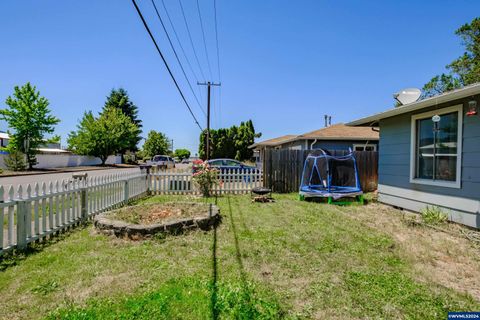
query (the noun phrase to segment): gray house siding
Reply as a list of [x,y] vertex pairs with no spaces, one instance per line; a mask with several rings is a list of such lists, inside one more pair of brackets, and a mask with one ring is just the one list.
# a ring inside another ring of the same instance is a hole
[[313,149],[318,149],[333,150],[337,151],[342,150],[348,151],[349,148],[353,148],[353,144],[359,144],[363,145],[367,143],[370,145],[376,145],[378,151],[378,141],[353,140],[318,140],[310,139],[308,140],[298,140],[282,144],[281,146],[277,146],[276,148],[305,150],[312,148],[312,143],[315,142],[313,145]]
[[[360,141],[352,140],[340,140],[332,141],[324,140],[322,141],[318,141],[313,145],[313,149],[322,149],[338,151],[345,150],[343,151],[348,151],[349,147],[353,149],[353,145],[356,144],[361,144],[363,145],[367,143],[371,145],[377,145],[377,149],[378,147],[378,141],[372,141],[358,140]],[[309,140],[309,147],[315,141],[313,140]]]
[[[475,201],[480,201],[480,116],[465,117],[467,109],[467,102],[472,99],[451,101],[450,103],[424,109],[415,113],[411,113],[380,120],[379,171],[379,187],[380,201],[412,210],[419,211],[427,205],[438,205],[437,200],[441,200],[441,207],[445,208],[451,215],[451,219],[471,226],[480,227],[479,207],[475,210]],[[452,106],[463,104],[463,124],[462,147],[461,182],[460,188],[454,188],[410,183],[411,122],[412,115]],[[394,188],[398,188],[416,191],[423,193],[443,196],[442,200],[434,197],[427,197],[419,199],[412,195],[408,196],[408,192],[395,192]],[[468,210],[463,207],[462,203],[469,203]]]

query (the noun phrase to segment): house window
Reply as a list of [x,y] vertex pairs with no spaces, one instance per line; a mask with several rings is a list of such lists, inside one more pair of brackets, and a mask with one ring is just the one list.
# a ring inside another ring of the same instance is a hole
[[354,144],[353,146],[353,150],[356,151],[374,151],[378,150],[376,148],[377,146],[373,144]]
[[[461,157],[462,113],[463,107],[461,105],[412,116],[412,141],[411,174],[410,181],[414,183],[419,183],[460,188],[461,166]],[[435,115],[440,115],[440,121],[435,124],[431,117]]]

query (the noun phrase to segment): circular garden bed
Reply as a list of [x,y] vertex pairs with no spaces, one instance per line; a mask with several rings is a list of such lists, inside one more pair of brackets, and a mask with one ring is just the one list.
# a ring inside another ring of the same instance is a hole
[[204,230],[209,230],[219,222],[220,218],[218,207],[212,204],[172,202],[164,203],[145,204],[133,206],[129,206],[99,214],[94,219],[94,225],[101,232],[123,238],[129,238],[135,240],[152,237],[152,236],[160,233],[179,234],[186,230],[198,228]]

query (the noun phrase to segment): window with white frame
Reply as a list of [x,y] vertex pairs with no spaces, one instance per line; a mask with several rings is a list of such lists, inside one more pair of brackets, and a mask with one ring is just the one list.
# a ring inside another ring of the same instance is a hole
[[[461,153],[463,105],[456,106],[412,116],[412,139],[411,161],[410,165],[411,169],[411,182],[451,187],[460,187],[461,167]],[[433,122],[432,116],[439,116],[438,122]]]
[[374,144],[354,144],[353,146],[353,150],[356,151],[374,151],[378,150],[375,148],[378,147]]

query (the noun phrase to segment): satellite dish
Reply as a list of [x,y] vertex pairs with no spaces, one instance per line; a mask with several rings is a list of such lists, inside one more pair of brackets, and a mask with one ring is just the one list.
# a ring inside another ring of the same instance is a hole
[[403,105],[409,104],[414,102],[418,100],[420,98],[421,94],[421,90],[417,88],[406,88],[394,94],[393,97]]

